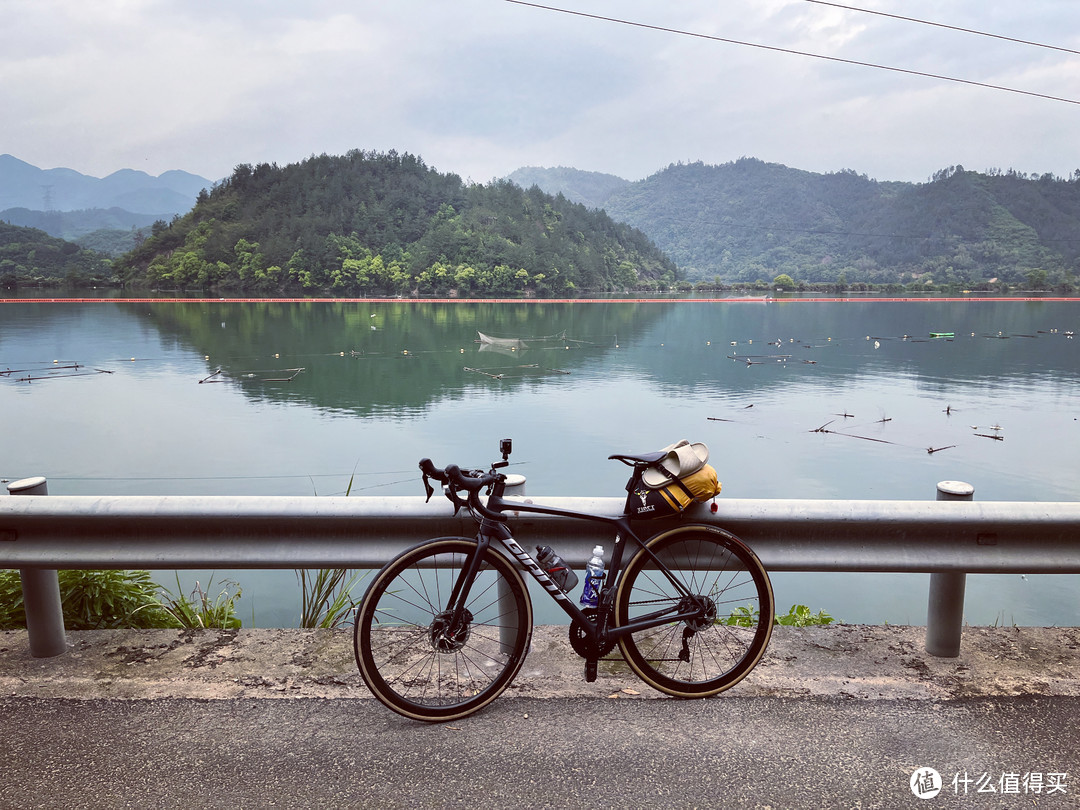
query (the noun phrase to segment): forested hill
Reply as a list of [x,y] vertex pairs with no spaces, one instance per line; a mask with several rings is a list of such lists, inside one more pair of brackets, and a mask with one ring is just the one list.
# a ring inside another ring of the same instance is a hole
[[238,166],[232,175],[209,192],[203,192],[191,212],[166,226],[161,222],[150,239],[115,262],[124,281],[159,286],[352,294],[450,293],[485,295],[514,294],[558,295],[575,289],[610,290],[631,288],[640,279],[674,281],[677,268],[639,230],[614,221],[606,214],[532,188],[526,190],[506,180],[483,185],[465,184],[457,175],[439,173],[410,154],[353,151],[344,156],[319,156],[283,167],[267,164]]
[[[601,202],[612,217],[640,228],[675,261],[689,280],[737,282],[770,281],[782,273],[798,281],[826,283],[863,282],[979,286],[1040,284],[1047,287],[1074,284],[1080,252],[1080,171],[1068,179],[995,171],[980,174],[955,166],[938,172],[928,183],[879,182],[850,171],[818,174],[747,158],[719,166],[697,163],[672,165],[646,179],[615,188]],[[551,192],[592,195],[598,186],[590,173],[532,168],[527,177]]]
[[12,225],[0,220],[0,287],[10,288],[20,285],[65,282],[78,285],[111,283],[113,276],[107,257],[102,254],[50,235],[39,229]]

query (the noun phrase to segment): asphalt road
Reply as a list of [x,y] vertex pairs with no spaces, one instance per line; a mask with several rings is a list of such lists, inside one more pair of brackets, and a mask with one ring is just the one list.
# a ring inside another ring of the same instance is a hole
[[[397,717],[370,699],[176,699],[133,700],[0,697],[0,806],[7,808],[324,808],[523,808],[552,807],[623,808],[907,808],[1080,808],[1080,697],[1028,695],[947,700],[744,697],[724,696],[702,702],[659,699],[503,698],[479,714],[451,724],[427,725]],[[944,786],[936,798],[917,799],[908,783],[914,771],[928,767],[940,772]]]

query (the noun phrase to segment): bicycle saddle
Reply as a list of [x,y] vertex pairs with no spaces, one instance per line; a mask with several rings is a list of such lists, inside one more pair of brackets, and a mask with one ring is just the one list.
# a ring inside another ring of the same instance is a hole
[[611,460],[618,460],[630,466],[641,465],[652,465],[664,458],[668,454],[667,451],[654,451],[654,452],[635,454],[614,454],[607,457]]

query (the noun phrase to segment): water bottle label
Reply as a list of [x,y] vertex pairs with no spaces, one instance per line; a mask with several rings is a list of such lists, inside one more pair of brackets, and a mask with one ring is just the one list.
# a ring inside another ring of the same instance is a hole
[[581,603],[588,606],[595,607],[598,605],[600,578],[589,574],[586,578],[581,599]]

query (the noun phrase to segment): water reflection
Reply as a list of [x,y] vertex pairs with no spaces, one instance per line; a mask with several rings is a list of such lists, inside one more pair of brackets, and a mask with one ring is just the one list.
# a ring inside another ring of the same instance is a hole
[[[452,305],[410,302],[356,304],[319,302],[296,304],[181,304],[152,309],[144,316],[162,332],[207,358],[208,374],[217,369],[251,398],[305,403],[315,407],[358,414],[416,415],[434,402],[473,391],[490,391],[492,379],[509,391],[575,370],[584,362],[615,348],[618,332],[635,332],[662,314],[643,305],[475,304]],[[478,344],[479,331],[495,335],[528,338],[538,335],[565,334],[567,339],[510,351]],[[286,385],[267,385],[268,378],[290,377],[299,367],[305,369]]]

